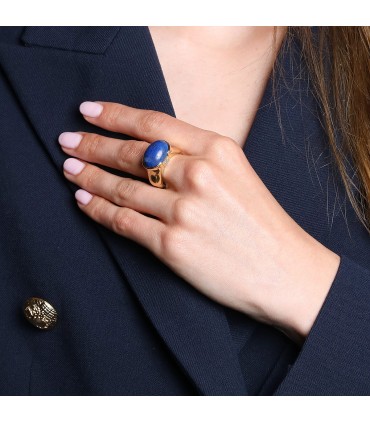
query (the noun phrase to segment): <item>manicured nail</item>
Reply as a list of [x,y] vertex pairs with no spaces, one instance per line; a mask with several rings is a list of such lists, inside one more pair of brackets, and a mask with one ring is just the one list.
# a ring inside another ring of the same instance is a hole
[[82,189],[80,189],[75,192],[75,197],[78,202],[84,204],[82,205],[87,205],[91,200],[93,196],[88,192]]
[[82,138],[82,135],[77,133],[69,132],[65,132],[61,133],[58,139],[60,145],[64,147],[74,149],[72,148],[77,148]]
[[64,170],[69,173],[73,175],[77,175],[78,174],[82,171],[85,166],[86,165],[82,162],[74,158],[69,158],[64,162],[63,166]]
[[103,106],[101,104],[94,102],[86,101],[81,104],[79,109],[81,113],[85,116],[94,118],[99,116],[103,110]]

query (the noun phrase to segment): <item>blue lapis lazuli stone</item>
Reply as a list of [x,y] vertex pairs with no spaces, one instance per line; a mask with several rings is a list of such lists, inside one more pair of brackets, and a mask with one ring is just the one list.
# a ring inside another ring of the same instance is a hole
[[157,140],[150,144],[144,153],[143,162],[144,167],[149,169],[157,166],[165,160],[169,151],[169,146],[167,142],[163,140]]

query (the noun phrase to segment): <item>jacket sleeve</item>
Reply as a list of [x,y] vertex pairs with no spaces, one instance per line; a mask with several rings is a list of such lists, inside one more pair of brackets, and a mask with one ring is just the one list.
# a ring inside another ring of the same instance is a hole
[[342,255],[337,274],[312,328],[295,362],[276,391],[274,395],[370,395],[370,270],[360,266],[347,256]]

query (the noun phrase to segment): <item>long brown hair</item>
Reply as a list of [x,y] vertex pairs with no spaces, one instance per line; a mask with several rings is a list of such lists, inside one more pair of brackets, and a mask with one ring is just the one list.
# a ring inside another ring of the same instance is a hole
[[[310,77],[322,111],[324,124],[335,163],[343,182],[349,199],[360,221],[370,233],[370,27],[288,27],[285,37],[297,37],[302,47],[302,53],[308,66]],[[353,163],[355,174],[351,174],[348,165],[349,160]],[[338,144],[338,133],[341,140]]]

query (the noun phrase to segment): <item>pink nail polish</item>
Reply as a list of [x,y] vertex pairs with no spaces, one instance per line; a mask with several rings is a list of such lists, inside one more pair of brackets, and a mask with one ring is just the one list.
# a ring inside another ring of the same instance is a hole
[[69,132],[65,132],[61,133],[58,139],[60,145],[67,148],[77,148],[82,138],[82,135],[77,133]]
[[100,104],[95,102],[86,101],[81,104],[79,109],[81,113],[85,116],[94,118],[98,117],[101,113],[104,107]]
[[82,189],[80,189],[75,192],[75,196],[76,200],[84,205],[87,205],[91,200],[93,196],[88,192]]
[[78,174],[82,171],[85,166],[85,164],[79,160],[78,160],[74,158],[69,158],[64,162],[63,166],[64,170],[69,173],[73,175],[77,175]]

